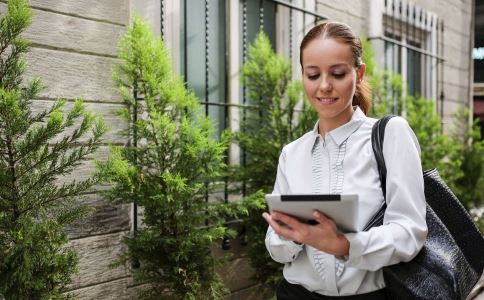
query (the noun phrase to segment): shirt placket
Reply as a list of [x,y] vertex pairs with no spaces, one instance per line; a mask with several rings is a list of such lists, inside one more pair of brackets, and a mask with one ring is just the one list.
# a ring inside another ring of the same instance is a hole
[[[342,189],[343,176],[342,171],[342,156],[344,156],[344,150],[330,140],[320,138],[317,145],[316,152],[312,154],[318,156],[315,160],[319,162],[313,171],[316,178],[319,179],[316,183],[314,193],[330,194],[341,193]],[[336,281],[336,277],[340,277],[343,273],[345,266],[333,257],[321,251],[314,249],[313,257],[316,270],[327,287],[333,290],[337,291]],[[332,265],[334,266],[334,272],[328,272],[327,268]],[[345,148],[345,142],[341,147]]]
[[[317,142],[317,146],[313,154],[316,163],[313,169],[313,175],[315,178],[314,193],[321,194],[327,194],[330,192],[331,174],[331,161],[329,152],[326,144],[326,140],[320,137]],[[313,257],[315,270],[316,270],[326,287],[330,287],[328,280],[327,272],[326,267],[328,264],[327,260],[328,256],[327,254],[314,248],[313,253]]]

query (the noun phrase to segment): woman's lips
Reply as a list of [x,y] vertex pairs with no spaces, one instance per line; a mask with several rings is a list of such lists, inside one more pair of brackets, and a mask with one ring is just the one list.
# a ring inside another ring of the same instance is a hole
[[330,104],[336,102],[338,98],[326,97],[316,97],[316,98],[320,103],[325,104]]

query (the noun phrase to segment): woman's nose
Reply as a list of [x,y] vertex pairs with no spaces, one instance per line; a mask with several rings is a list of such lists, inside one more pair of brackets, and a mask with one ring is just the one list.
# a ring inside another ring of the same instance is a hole
[[319,87],[320,90],[323,91],[330,91],[332,88],[332,86],[330,82],[326,76],[322,76],[321,81]]

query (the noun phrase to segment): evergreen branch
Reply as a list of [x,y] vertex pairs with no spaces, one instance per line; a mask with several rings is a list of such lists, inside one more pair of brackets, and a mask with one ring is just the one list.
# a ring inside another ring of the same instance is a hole
[[22,160],[30,151],[29,150],[33,148],[37,145],[42,146],[43,150],[41,156],[36,158],[36,160],[34,164],[24,170],[19,176],[22,177],[28,174],[41,165],[46,163],[50,161],[50,162],[55,164],[59,156],[59,152],[66,152],[71,146],[74,143],[73,136],[69,136],[63,137],[61,141],[54,144],[50,147],[46,142],[50,137],[47,139],[43,139],[37,143],[33,145],[27,145],[25,148],[27,152],[21,156]]
[[0,23],[0,56],[12,42],[16,38],[31,24],[31,19],[32,13],[30,9],[27,1],[9,1],[8,4],[7,13],[1,18]]
[[[7,160],[8,167],[9,173],[10,171],[9,181],[10,187],[12,194],[12,198],[15,199],[19,199],[19,191],[17,185],[16,168],[15,159],[13,155],[13,141],[7,137],[6,145],[7,149],[8,161]],[[14,219],[17,219],[19,215],[17,204],[18,203],[13,203],[13,209]]]
[[[68,140],[69,138],[67,137],[63,139],[63,143],[56,143],[49,153],[48,149],[49,151],[49,145],[47,144],[42,145],[44,150],[43,151],[40,157],[36,159],[36,162],[29,167],[24,170],[19,175],[20,178],[31,173],[32,172],[41,165],[45,164],[45,163],[50,161],[50,162],[54,161],[58,158],[59,154],[58,152],[63,150],[65,151],[69,146]],[[54,147],[60,144],[65,144],[66,147]],[[26,156],[22,156],[19,160],[23,160]]]
[[[33,134],[36,138],[32,140],[30,139],[26,139],[26,145],[24,148],[28,150],[34,149],[38,146],[43,145],[44,149],[43,154],[39,157],[36,158],[36,162],[20,174],[19,177],[24,176],[47,161],[56,160],[59,152],[65,152],[73,144],[84,135],[91,126],[93,120],[91,116],[84,118],[82,124],[74,130],[72,134],[63,138],[60,142],[57,142],[51,146],[50,152],[47,151],[50,146],[45,143],[54,136],[64,131],[65,127],[73,124],[73,121],[80,115],[81,111],[76,111],[72,114],[73,109],[64,122],[55,132],[53,127],[48,125],[37,130],[37,133]],[[104,124],[96,123],[95,127],[93,130],[94,137],[88,143],[94,143],[99,144],[99,138],[107,131]],[[28,155],[27,151],[24,155]]]
[[18,45],[13,46],[11,52],[6,60],[1,59],[0,72],[0,85],[8,89],[12,89],[19,85],[13,83],[13,84],[6,84],[5,83],[4,79],[7,74],[11,74],[15,76],[9,76],[15,78],[19,78],[23,72],[25,68],[25,64],[23,60],[20,60],[20,55],[24,53],[28,50],[28,44],[18,43]]
[[18,148],[16,161],[20,162],[30,154],[42,151],[41,156],[36,158],[36,163],[29,168],[28,168],[23,172],[22,176],[33,169],[38,165],[43,163],[45,160],[49,160],[58,155],[57,151],[63,151],[76,141],[74,136],[63,137],[61,141],[54,144],[53,145],[49,155],[48,150],[49,146],[48,142],[57,135],[63,132],[65,128],[53,128],[50,126],[44,126],[31,129],[27,132],[24,140],[18,145]]
[[98,145],[96,141],[90,140],[88,144],[79,147],[68,156],[67,158],[63,155],[59,164],[55,163],[51,164],[46,172],[42,174],[42,177],[37,180],[32,184],[26,188],[24,193],[21,196],[22,198],[27,196],[31,192],[35,192],[35,190],[41,183],[45,182],[45,178],[52,178],[55,176],[63,175],[71,172],[73,168],[78,166],[81,162],[88,159],[86,156],[94,152]]
[[79,182],[74,181],[68,184],[64,184],[59,188],[49,189],[45,191],[45,193],[38,195],[38,199],[44,199],[38,202],[33,202],[33,204],[20,211],[20,214],[25,214],[35,209],[48,207],[58,200],[76,196],[85,191],[94,185],[97,181],[97,179],[90,179],[92,178]]
[[[35,99],[40,91],[44,88],[40,79],[41,78],[33,78],[25,88],[22,88],[20,98],[26,101],[30,100]],[[41,114],[44,114],[42,113],[37,114],[42,116],[43,117],[39,118],[32,118],[36,120],[36,122],[39,122],[46,116]],[[45,112],[46,110],[42,111]],[[53,107],[52,105],[51,108]]]

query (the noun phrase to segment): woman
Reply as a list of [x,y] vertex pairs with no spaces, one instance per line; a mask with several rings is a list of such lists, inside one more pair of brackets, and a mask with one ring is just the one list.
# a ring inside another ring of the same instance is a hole
[[[418,142],[412,130],[403,118],[395,117],[387,124],[383,149],[387,170],[387,206],[383,225],[364,232],[342,234],[338,231],[334,222],[319,212],[313,212],[317,225],[304,224],[288,215],[278,212],[262,214],[269,225],[265,242],[271,256],[275,261],[286,264],[283,272],[284,278],[277,290],[277,299],[334,299],[385,299],[385,286],[381,268],[404,261],[408,261],[415,257],[423,245],[427,234],[423,181]],[[385,201],[381,189],[377,167],[371,144],[371,129],[376,120],[366,117],[370,106],[369,90],[364,79],[365,65],[362,61],[362,43],[349,26],[341,23],[329,22],[313,27],[303,39],[300,48],[300,60],[303,76],[304,89],[311,104],[320,117],[313,130],[284,147],[280,156],[274,194],[305,194],[310,193],[331,194],[350,193],[359,195],[357,228],[362,229]],[[284,222],[286,226],[280,225],[277,221]]]

